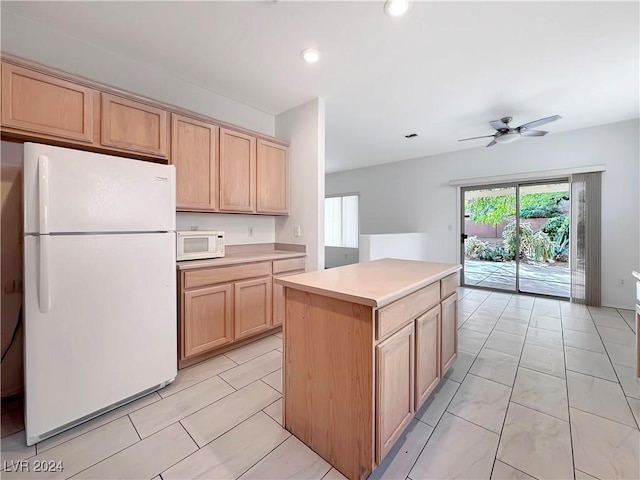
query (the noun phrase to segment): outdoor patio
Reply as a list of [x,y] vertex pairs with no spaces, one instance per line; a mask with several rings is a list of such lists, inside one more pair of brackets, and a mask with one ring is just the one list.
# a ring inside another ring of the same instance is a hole
[[[520,291],[526,293],[532,293],[569,298],[570,294],[570,271],[567,263],[553,263],[549,264],[539,263],[532,264],[520,263]],[[484,287],[514,291],[515,287],[516,262],[496,262],[465,259],[464,283],[468,286]]]

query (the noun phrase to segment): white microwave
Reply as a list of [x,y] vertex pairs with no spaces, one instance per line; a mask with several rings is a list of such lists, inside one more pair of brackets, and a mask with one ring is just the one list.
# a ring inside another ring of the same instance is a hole
[[177,252],[176,257],[177,261],[224,257],[225,251],[224,232],[220,231],[183,231],[181,232],[176,232],[177,238],[176,244]]

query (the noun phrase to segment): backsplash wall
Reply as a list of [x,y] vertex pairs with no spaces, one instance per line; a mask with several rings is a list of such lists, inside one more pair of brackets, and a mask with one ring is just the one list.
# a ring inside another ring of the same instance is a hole
[[[204,230],[225,231],[225,245],[232,245],[262,243],[275,243],[275,217],[262,215],[223,214],[201,213],[177,213],[176,220],[176,230],[180,231],[191,230],[192,226],[198,227],[198,230]],[[249,228],[253,228],[253,235],[249,234]]]

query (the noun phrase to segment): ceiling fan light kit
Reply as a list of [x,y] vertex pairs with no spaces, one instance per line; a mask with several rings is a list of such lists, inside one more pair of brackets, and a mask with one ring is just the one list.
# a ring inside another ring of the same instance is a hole
[[392,17],[399,17],[407,13],[411,6],[411,2],[408,0],[387,0],[384,5],[384,10],[386,14]]
[[490,121],[491,126],[497,131],[492,135],[488,135],[461,139],[458,141],[465,141],[475,139],[492,137],[493,139],[486,147],[494,146],[497,142],[501,144],[510,143],[517,140],[522,136],[529,137],[537,137],[546,135],[548,131],[532,130],[531,129],[563,118],[557,114],[552,116],[543,118],[523,124],[515,128],[511,128],[508,124],[512,121],[512,117],[504,117],[499,120]]
[[506,143],[510,143],[519,139],[520,137],[520,133],[516,132],[510,132],[495,136],[495,141],[502,144]]

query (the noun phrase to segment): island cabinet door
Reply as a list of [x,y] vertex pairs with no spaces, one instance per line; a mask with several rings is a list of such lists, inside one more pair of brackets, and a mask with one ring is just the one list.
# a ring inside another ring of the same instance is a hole
[[184,309],[184,320],[182,324],[182,350],[181,355],[182,359],[201,354],[232,341],[233,340],[232,323],[232,284],[197,289],[185,292],[183,297]]
[[442,313],[441,356],[441,375],[445,374],[452,364],[456,357],[457,351],[457,294],[453,294],[441,302]]
[[440,304],[419,317],[416,322],[416,411],[422,405],[429,395],[437,385],[441,378],[440,365],[440,343],[441,317]]
[[415,411],[414,394],[414,366],[415,362],[414,345],[414,323],[412,322],[376,346],[376,372],[377,376],[376,409],[376,463],[380,463],[410,421]]
[[251,280],[243,281],[235,283],[235,296],[234,300],[235,310],[235,339],[240,339],[258,333],[271,327],[272,311],[272,281],[271,277],[264,277]]

